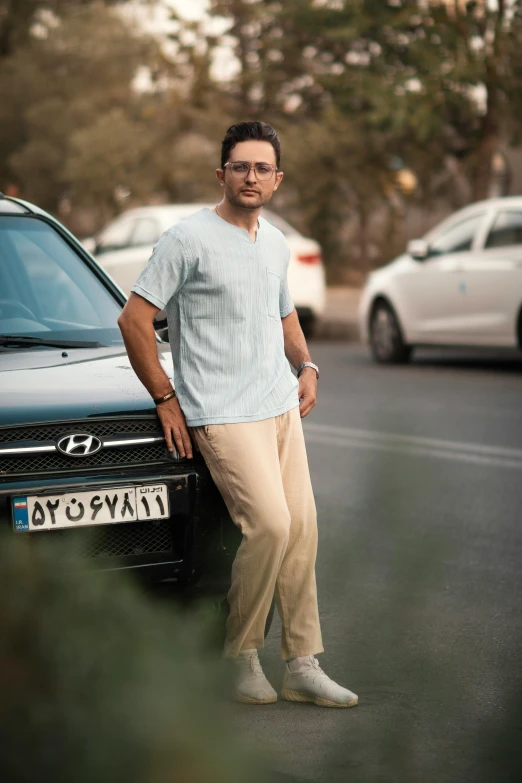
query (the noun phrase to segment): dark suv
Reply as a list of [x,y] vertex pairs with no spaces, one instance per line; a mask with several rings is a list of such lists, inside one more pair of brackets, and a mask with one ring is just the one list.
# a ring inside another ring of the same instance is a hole
[[[0,522],[19,536],[49,536],[73,540],[92,565],[106,569],[131,569],[150,581],[168,580],[184,585],[203,579],[225,591],[238,536],[199,453],[190,461],[168,453],[154,405],[131,368],[116,321],[126,298],[79,243],[57,220],[27,202],[0,196]],[[158,353],[168,375],[173,378],[169,347],[158,339]]]

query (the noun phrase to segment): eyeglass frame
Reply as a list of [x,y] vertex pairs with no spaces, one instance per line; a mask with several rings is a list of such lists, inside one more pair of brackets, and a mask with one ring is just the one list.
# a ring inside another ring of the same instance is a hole
[[[271,177],[275,174],[276,175],[280,170],[276,164],[271,164],[267,162],[259,161],[253,163],[248,161],[228,161],[223,165],[223,170],[228,166],[239,163],[244,164],[248,164],[249,168],[243,177],[238,177],[234,175],[231,167],[231,175],[238,179],[246,179],[249,175],[252,169],[254,170],[256,176],[256,180],[261,181],[270,181]],[[256,169],[256,165],[264,165],[272,167],[272,172],[269,178],[265,180],[259,179],[258,173]]]

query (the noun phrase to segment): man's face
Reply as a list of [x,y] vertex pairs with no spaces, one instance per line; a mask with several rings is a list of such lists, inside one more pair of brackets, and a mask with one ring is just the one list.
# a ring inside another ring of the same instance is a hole
[[[270,142],[264,141],[250,140],[243,142],[239,142],[230,152],[228,164],[243,162],[250,164],[249,172],[239,177],[235,175],[230,165],[226,165],[224,169],[218,169],[216,173],[223,187],[226,199],[235,206],[244,209],[258,209],[270,201],[274,191],[278,188],[284,174],[275,170],[276,164],[275,151]],[[260,175],[255,173],[254,164],[264,164],[274,167],[268,179],[260,179]]]

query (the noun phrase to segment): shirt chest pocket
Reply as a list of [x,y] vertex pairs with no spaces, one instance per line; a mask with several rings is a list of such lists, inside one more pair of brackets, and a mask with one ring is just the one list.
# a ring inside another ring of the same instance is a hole
[[268,315],[273,318],[279,319],[280,317],[279,299],[280,293],[280,287],[281,277],[274,271],[267,267],[266,271],[267,279],[267,307]]

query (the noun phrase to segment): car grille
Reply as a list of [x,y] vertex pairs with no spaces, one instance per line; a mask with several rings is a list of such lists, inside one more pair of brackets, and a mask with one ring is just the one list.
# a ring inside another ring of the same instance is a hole
[[51,473],[62,474],[82,473],[88,469],[104,467],[115,467],[122,468],[137,465],[148,465],[159,464],[170,460],[165,455],[165,446],[160,443],[145,446],[122,449],[103,450],[91,456],[72,459],[57,453],[41,453],[26,455],[0,455],[0,476],[31,476],[35,474]]
[[153,435],[162,434],[157,417],[137,417],[124,419],[92,419],[60,422],[49,424],[35,424],[18,427],[7,427],[0,429],[0,443],[8,443],[22,441],[47,441],[54,440],[70,432],[78,432],[87,433],[102,438],[139,434],[144,435]]
[[156,554],[170,556],[173,551],[173,546],[170,528],[168,523],[164,521],[158,521],[101,526],[85,529],[58,530],[43,534],[47,539],[48,535],[61,537],[65,535],[68,543],[75,548],[80,556],[92,559],[115,558]]
[[134,523],[110,526],[96,531],[95,535],[91,535],[83,550],[83,554],[90,558],[96,558],[134,556],[149,554],[172,553],[172,539],[168,523],[162,521],[155,523]]
[[[36,425],[12,428],[8,427],[0,430],[0,479],[15,477],[31,478],[35,476],[50,474],[54,476],[63,476],[87,473],[101,469],[107,470],[138,466],[146,466],[170,464],[171,469],[176,467],[176,463],[168,453],[163,440],[151,443],[132,444],[115,447],[104,446],[101,450],[93,454],[79,457],[69,457],[56,450],[48,451],[30,451],[42,444],[53,444],[62,436],[72,433],[85,433],[104,439],[162,437],[162,432],[156,417],[134,419],[88,420]],[[18,454],[2,453],[2,444],[8,444],[15,447],[22,446],[29,450]]]

